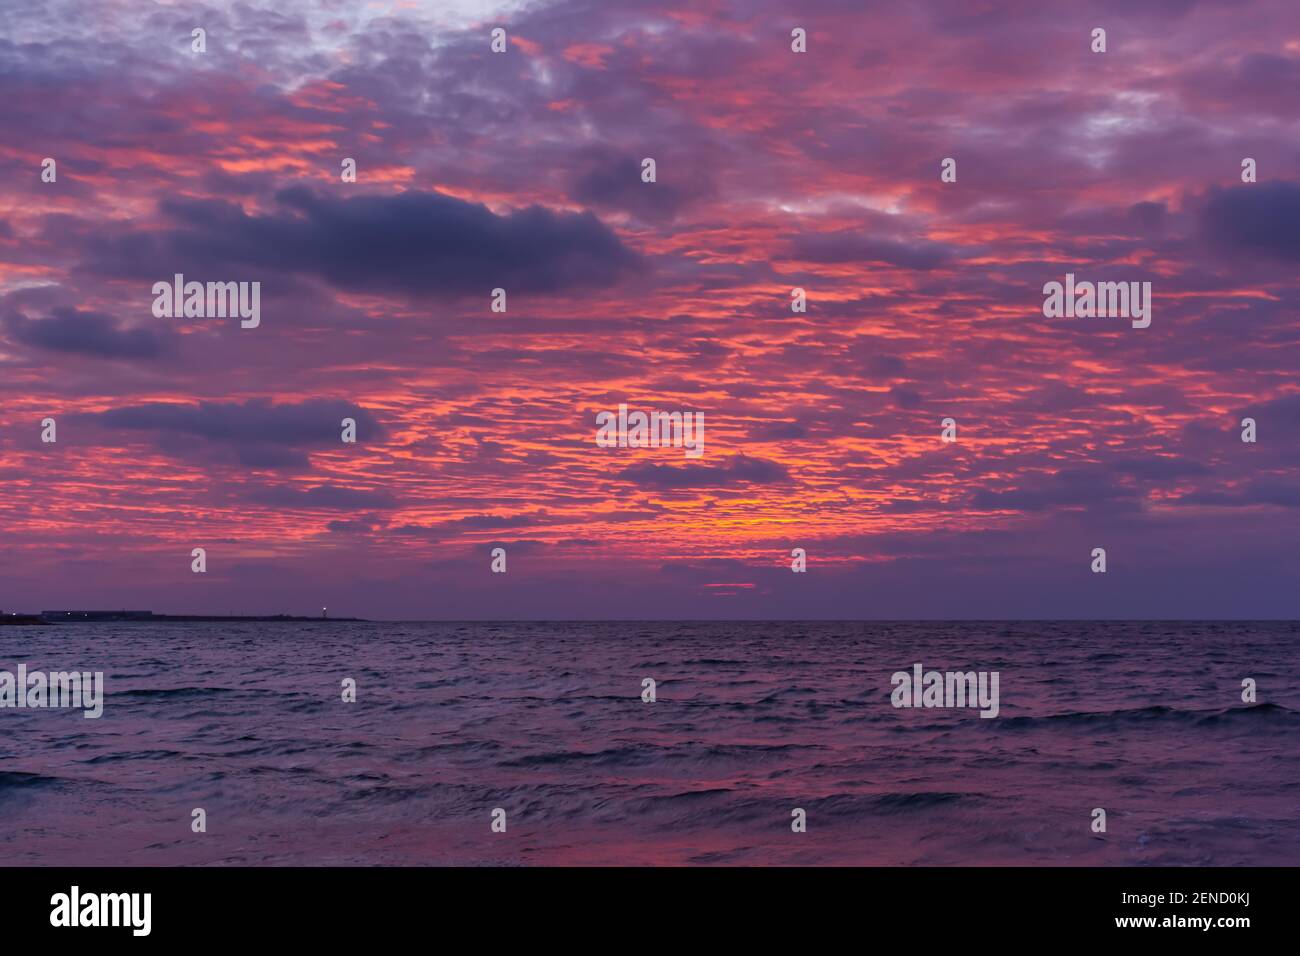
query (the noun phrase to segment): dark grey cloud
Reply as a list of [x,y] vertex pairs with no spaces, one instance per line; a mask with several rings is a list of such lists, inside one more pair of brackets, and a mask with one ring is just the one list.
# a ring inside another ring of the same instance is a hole
[[639,267],[640,260],[592,213],[557,212],[536,205],[499,215],[485,207],[434,191],[335,198],[297,185],[276,193],[277,209],[262,215],[247,215],[239,205],[219,200],[165,199],[159,206],[176,228],[88,239],[83,270],[114,276],[161,279],[179,271],[194,279],[257,279],[276,271],[315,277],[339,288],[357,291],[487,295],[492,290],[549,292],[576,287],[607,286]]
[[365,515],[352,519],[339,519],[328,522],[326,526],[328,531],[335,534],[350,535],[362,535],[369,534],[383,527],[383,521],[377,515]]
[[890,389],[890,395],[895,405],[900,408],[911,409],[919,407],[925,401],[923,396],[918,390],[901,385],[897,385]]
[[1137,507],[1138,489],[1119,485],[1105,469],[1093,466],[1062,469],[1054,474],[1037,476],[1027,479],[1021,487],[1003,490],[978,489],[970,497],[969,506],[976,510],[1014,510],[1026,512],[1039,512],[1057,508],[1079,507],[1129,510]]
[[518,554],[532,554],[540,552],[550,547],[546,542],[529,539],[517,539],[513,540],[496,540],[479,545],[476,550],[485,555],[491,555],[492,551],[497,548],[505,549],[508,557]]
[[1167,220],[1167,208],[1164,203],[1148,201],[1141,201],[1130,206],[1128,210],[1128,218],[1142,233],[1159,233],[1164,227]]
[[110,316],[69,308],[54,308],[46,319],[32,319],[17,311],[4,318],[4,327],[10,340],[18,344],[64,353],[119,359],[152,359],[160,357],[170,349],[170,339],[162,332],[141,328],[121,328]]
[[151,403],[115,409],[87,416],[105,428],[149,433],[161,450],[178,456],[233,455],[240,463],[250,467],[281,468],[304,467],[310,462],[304,449],[315,447],[341,447],[342,418],[355,419],[359,444],[383,437],[383,428],[369,411],[340,400],[310,400],[298,403],[273,404],[260,398],[241,403],[204,402],[189,404]]
[[396,498],[389,492],[352,488],[336,485],[322,484],[303,488],[290,485],[260,486],[252,488],[242,496],[248,501],[269,506],[306,509],[381,510],[394,508],[397,504]]
[[785,466],[773,461],[742,455],[732,456],[721,465],[658,465],[647,463],[630,466],[619,473],[619,477],[645,488],[676,489],[721,487],[742,484],[773,484],[788,481],[790,477]]
[[1273,426],[1284,425],[1290,428],[1300,427],[1300,391],[1263,402],[1252,408],[1244,409],[1237,416],[1238,421],[1243,417],[1254,417],[1263,428],[1266,423]]
[[707,175],[693,164],[668,158],[656,157],[656,182],[648,183],[642,181],[642,158],[633,154],[599,151],[588,155],[579,165],[580,171],[570,189],[570,196],[581,203],[603,209],[615,209],[631,213],[645,220],[671,219],[693,202],[711,195],[713,188]]
[[1300,183],[1285,181],[1273,181],[1212,190],[1201,212],[1200,227],[1202,234],[1212,245],[1232,251],[1288,262],[1300,261]]
[[1160,481],[1203,475],[1210,471],[1204,463],[1171,456],[1162,455],[1143,458],[1127,458],[1114,461],[1111,466],[1115,471],[1141,479]]
[[1263,505],[1286,508],[1300,508],[1300,480],[1270,477],[1249,482],[1243,487],[1226,490],[1206,490],[1191,492],[1177,499],[1177,503],[1220,507],[1245,507]]
[[756,425],[751,431],[751,437],[758,441],[798,440],[807,437],[807,429],[798,422],[777,421]]

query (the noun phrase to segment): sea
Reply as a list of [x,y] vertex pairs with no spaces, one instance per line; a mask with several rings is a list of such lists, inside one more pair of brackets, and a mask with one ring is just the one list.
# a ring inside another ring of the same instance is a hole
[[[234,623],[104,623],[0,628],[0,671],[103,671],[103,717],[88,720],[76,709],[0,709],[0,860],[6,865],[390,865],[1213,866],[1300,865],[1300,622],[826,622]],[[895,708],[893,674],[924,670],[999,673],[998,716],[981,718],[978,708]]]

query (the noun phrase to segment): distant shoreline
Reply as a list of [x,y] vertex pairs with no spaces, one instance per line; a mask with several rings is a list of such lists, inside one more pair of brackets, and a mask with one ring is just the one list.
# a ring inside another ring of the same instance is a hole
[[367,619],[351,617],[313,617],[281,614],[273,615],[190,615],[158,614],[148,611],[45,611],[38,614],[0,614],[0,626],[43,625],[70,623],[196,623],[241,622],[259,623],[276,622],[322,622],[361,623]]

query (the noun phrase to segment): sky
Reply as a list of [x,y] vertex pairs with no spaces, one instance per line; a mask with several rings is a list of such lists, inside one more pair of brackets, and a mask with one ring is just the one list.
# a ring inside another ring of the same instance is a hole
[[[229,4],[0,1],[0,609],[149,608],[159,612],[342,615],[402,619],[1295,617],[1300,610],[1300,290],[1300,8],[1292,1],[899,2],[562,0],[516,3],[283,0]],[[260,325],[245,329],[237,317],[155,317],[153,283],[186,280],[260,282]],[[703,413],[706,450],[598,446],[596,416],[619,408]],[[1150,327],[1119,317],[1044,317],[1044,284],[1082,280],[1151,283]],[[357,421],[357,442],[341,441],[342,419]],[[206,573],[192,571],[192,549],[206,549]],[[491,571],[493,548],[505,549],[506,573]],[[792,549],[805,549],[807,571],[792,571]]]

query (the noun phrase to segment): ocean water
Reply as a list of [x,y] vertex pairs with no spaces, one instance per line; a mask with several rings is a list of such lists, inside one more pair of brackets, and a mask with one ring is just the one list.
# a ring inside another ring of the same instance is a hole
[[[0,709],[0,861],[8,865],[308,864],[495,865],[630,864],[1298,865],[1300,856],[1300,624],[1290,622],[748,623],[111,624],[0,628],[0,670],[103,670],[107,684],[103,718],[89,721],[78,711]],[[999,671],[1000,715],[982,720],[976,710],[894,709],[890,676],[919,662],[928,669]],[[1240,701],[1245,677],[1258,682],[1258,704]],[[191,833],[191,810],[206,809],[207,833]],[[807,833],[791,832],[791,809],[807,812]],[[645,676],[657,680],[657,702],[640,700]],[[1095,807],[1107,810],[1107,833],[1090,830]],[[359,685],[355,705],[340,699],[346,676]],[[491,832],[491,813],[506,810],[506,833]]]

